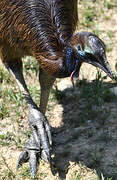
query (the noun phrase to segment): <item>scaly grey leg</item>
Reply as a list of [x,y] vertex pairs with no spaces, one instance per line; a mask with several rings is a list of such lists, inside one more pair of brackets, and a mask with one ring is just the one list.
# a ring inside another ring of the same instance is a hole
[[[39,157],[42,157],[44,160],[49,161],[50,159],[50,145],[52,141],[51,138],[50,127],[45,117],[42,112],[44,112],[46,108],[48,98],[50,89],[50,84],[51,84],[51,87],[53,83],[48,83],[47,82],[47,86],[46,85],[43,86],[43,85],[44,81],[40,77],[40,82],[43,82],[43,83],[41,83],[42,88],[41,89],[42,93],[41,98],[41,102],[43,101],[42,97],[47,97],[44,99],[45,105],[44,107],[44,103],[40,103],[43,104],[40,109],[37,106],[33,101],[27,88],[22,72],[22,65],[21,61],[15,61],[12,63],[6,63],[5,65],[15,78],[18,84],[21,91],[25,98],[28,105],[29,111],[29,121],[30,127],[32,131],[32,135],[23,151],[20,155],[18,160],[17,167],[23,163],[23,162],[27,162],[29,159],[30,166],[30,170],[32,178],[34,178],[37,168],[38,160],[39,162]],[[53,78],[48,78],[48,76],[46,75],[45,77],[52,82],[54,82]],[[48,91],[45,90],[46,88],[47,87],[47,90]],[[42,94],[45,93],[45,96]],[[46,80],[45,78],[45,82],[46,84]],[[44,89],[44,93],[43,91]]]

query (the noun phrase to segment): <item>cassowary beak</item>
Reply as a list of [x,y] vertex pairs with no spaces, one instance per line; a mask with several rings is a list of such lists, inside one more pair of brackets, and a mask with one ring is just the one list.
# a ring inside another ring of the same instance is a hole
[[86,58],[83,59],[84,62],[91,64],[94,66],[99,68],[105,72],[111,79],[115,79],[115,75],[112,70],[108,62],[105,54],[103,54],[103,55],[98,57],[97,55],[97,57],[92,54],[86,53]]

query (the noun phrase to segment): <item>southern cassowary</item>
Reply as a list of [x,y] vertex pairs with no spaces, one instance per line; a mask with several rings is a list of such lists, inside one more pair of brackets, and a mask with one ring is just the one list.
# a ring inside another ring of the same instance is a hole
[[[108,62],[107,61],[105,53],[105,45],[97,36],[92,33],[88,32],[80,32],[76,34],[73,34],[76,28],[78,18],[77,13],[77,0],[10,0],[1,0],[0,3],[0,56],[6,68],[11,72],[18,84],[21,91],[24,96],[28,106],[29,110],[29,122],[32,134],[23,151],[20,155],[18,160],[17,167],[23,163],[29,161],[30,165],[30,170],[32,178],[35,176],[36,171],[39,157],[49,162],[51,158],[50,153],[50,147],[52,143],[50,128],[47,120],[45,116],[46,107],[48,100],[50,90],[56,78],[62,78],[71,76],[71,78],[78,77],[79,71],[82,63],[86,62],[100,68],[108,74],[112,78],[114,78],[114,74],[112,72]],[[35,57],[39,63],[39,80],[41,88],[40,106],[38,107],[33,101],[27,88],[22,72],[22,57],[26,55],[30,55]]]

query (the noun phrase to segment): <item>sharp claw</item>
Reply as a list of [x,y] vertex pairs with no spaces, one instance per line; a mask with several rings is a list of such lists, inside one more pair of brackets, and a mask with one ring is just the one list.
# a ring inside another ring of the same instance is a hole
[[39,161],[39,157],[38,157],[36,152],[32,150],[29,152],[30,157],[29,160],[30,167],[30,171],[32,179],[34,179],[37,169],[37,166]]
[[20,155],[17,162],[16,169],[20,168],[18,167],[20,166],[24,163],[28,161],[29,160],[29,156],[27,151],[25,149]]

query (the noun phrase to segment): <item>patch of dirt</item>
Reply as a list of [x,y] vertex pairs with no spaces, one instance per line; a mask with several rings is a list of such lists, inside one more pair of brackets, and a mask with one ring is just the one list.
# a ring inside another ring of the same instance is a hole
[[[72,97],[76,93],[71,86],[72,95],[71,97],[70,88],[65,89],[66,98],[64,100],[61,110],[63,111],[63,115],[62,119],[63,123],[63,127],[59,128],[59,130],[55,128],[55,135],[53,132],[54,142],[54,152],[55,158],[54,158],[56,166],[58,172],[60,177],[68,179],[69,175],[69,170],[71,173],[70,163],[72,162],[76,168],[80,175],[81,179],[89,180],[93,179],[93,180],[97,177],[95,172],[99,173],[103,173],[105,177],[112,177],[116,179],[117,175],[116,166],[117,168],[117,141],[116,143],[117,135],[117,124],[116,120],[117,116],[116,109],[117,101],[106,103],[101,107],[93,107],[94,109],[96,108],[96,114],[92,114],[91,119],[86,119],[82,122],[77,123],[81,117],[81,110],[82,110],[81,106],[84,106],[83,101],[80,103],[73,99],[72,101]],[[81,162],[82,166],[89,167],[93,170],[91,170],[92,178],[90,175],[88,178],[88,171],[84,176],[80,171],[78,167],[79,162]],[[76,114],[75,104],[78,103],[77,108],[77,112]],[[107,113],[103,114],[106,107]],[[53,113],[53,120],[55,119]],[[80,87],[78,91],[81,91]],[[58,119],[58,125],[60,122]],[[83,112],[85,113],[86,108]],[[95,169],[97,171],[92,171]],[[73,102],[71,102],[74,101],[74,105]],[[79,99],[82,100],[84,99]],[[75,122],[75,127],[74,125]]]

